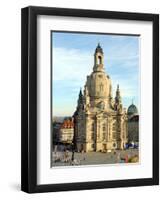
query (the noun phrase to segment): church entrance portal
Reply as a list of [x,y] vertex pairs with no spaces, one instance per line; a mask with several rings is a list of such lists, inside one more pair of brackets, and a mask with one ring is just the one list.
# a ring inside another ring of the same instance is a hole
[[107,149],[107,145],[105,144],[103,144],[103,151],[106,151]]

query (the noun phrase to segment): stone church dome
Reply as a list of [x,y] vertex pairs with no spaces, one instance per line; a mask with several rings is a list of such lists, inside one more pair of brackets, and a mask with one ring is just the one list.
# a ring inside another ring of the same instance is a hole
[[138,110],[136,106],[132,103],[128,108],[127,114],[129,115],[133,115],[138,114]]
[[110,92],[111,82],[110,78],[103,72],[93,72],[89,77],[87,83],[89,94],[92,97],[109,97]]

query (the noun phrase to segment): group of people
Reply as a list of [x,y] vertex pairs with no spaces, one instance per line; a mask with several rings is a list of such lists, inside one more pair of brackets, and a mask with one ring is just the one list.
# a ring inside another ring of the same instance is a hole
[[75,158],[75,152],[74,150],[70,151],[64,148],[64,150],[62,151],[57,151],[57,148],[55,148],[52,155],[53,157],[53,161],[56,162],[60,162],[67,163],[71,165],[80,165],[82,160],[86,160],[85,159],[85,156],[83,159],[81,158],[79,159]]
[[115,151],[116,157],[117,164],[118,163],[131,163],[138,162],[138,155],[135,154],[135,155],[126,154],[122,156],[119,151],[117,154]]

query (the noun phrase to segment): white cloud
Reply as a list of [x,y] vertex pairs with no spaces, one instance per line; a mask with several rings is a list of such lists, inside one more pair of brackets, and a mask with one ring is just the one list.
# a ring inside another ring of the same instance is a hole
[[53,50],[53,80],[56,81],[60,80],[67,81],[74,81],[74,85],[75,83],[75,81],[83,83],[83,81],[85,81],[87,75],[90,74],[93,67],[93,61],[92,63],[93,57],[91,57],[90,52],[83,52],[77,49],[56,48],[55,48]]

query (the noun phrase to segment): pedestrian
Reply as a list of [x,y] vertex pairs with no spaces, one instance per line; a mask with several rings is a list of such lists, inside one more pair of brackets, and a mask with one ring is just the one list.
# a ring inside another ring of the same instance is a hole
[[74,155],[75,151],[73,149],[72,151],[72,155],[71,159],[72,163],[74,160]]
[[83,148],[81,154],[82,152],[82,159],[85,160],[85,157],[84,152],[85,154],[84,150]]
[[128,163],[128,155],[126,153],[125,159],[125,163]]
[[121,156],[120,153],[121,152],[117,153],[117,162],[118,164],[121,160]]

